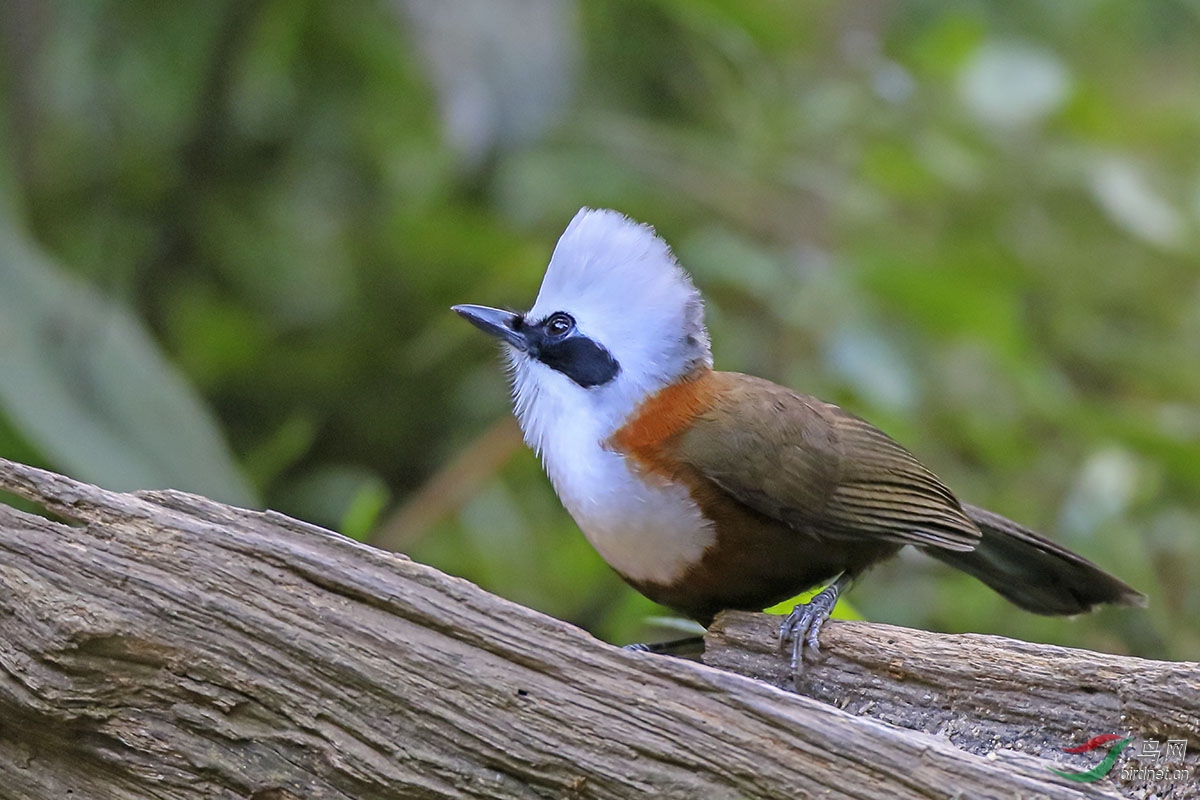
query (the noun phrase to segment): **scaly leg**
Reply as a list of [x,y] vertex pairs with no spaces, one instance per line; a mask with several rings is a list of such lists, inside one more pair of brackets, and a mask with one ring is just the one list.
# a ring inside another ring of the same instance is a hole
[[695,636],[659,643],[636,643],[623,646],[623,649],[636,652],[645,652],[668,655],[692,659],[698,659],[703,652],[704,646],[704,640],[702,636]]
[[790,641],[792,645],[792,653],[791,664],[793,673],[797,674],[802,663],[805,644],[815,654],[819,653],[818,636],[823,623],[828,619],[842,591],[848,588],[854,577],[844,572],[831,584],[816,595],[808,602],[797,605],[781,624],[779,632],[779,646],[782,651]]

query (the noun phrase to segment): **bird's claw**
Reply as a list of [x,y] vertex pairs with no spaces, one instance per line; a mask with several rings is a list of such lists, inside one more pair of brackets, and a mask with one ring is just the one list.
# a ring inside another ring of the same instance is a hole
[[841,577],[817,594],[807,603],[798,604],[784,620],[779,628],[779,647],[782,652],[791,642],[791,666],[794,678],[798,677],[804,658],[805,645],[814,654],[820,654],[819,635],[821,628],[830,615],[836,604],[844,583]]
[[704,649],[704,638],[700,636],[690,636],[679,639],[656,643],[637,643],[625,645],[621,649],[633,652],[644,652],[663,655],[675,656],[689,659],[698,660]]

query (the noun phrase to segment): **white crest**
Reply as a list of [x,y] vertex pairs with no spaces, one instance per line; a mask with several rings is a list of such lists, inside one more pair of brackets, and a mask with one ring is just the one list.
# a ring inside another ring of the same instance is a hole
[[638,223],[615,211],[583,208],[573,218],[556,245],[537,298],[526,318],[535,322],[561,310],[574,317],[578,331],[607,349],[619,363],[620,374],[609,384],[584,390],[561,374],[512,352],[518,416],[530,445],[541,452],[544,448],[543,424],[546,414],[576,417],[583,412],[581,404],[590,406],[589,413],[606,419],[607,436],[645,398],[698,367],[711,365],[711,350],[703,319],[703,301],[686,272],[678,265],[668,245],[649,226]]

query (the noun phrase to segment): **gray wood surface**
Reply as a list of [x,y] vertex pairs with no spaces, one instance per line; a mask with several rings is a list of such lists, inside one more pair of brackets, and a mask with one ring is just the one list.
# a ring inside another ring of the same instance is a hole
[[1140,737],[1164,740],[1186,738],[1194,751],[1188,762],[1194,770],[1200,750],[1200,663],[1164,662],[1024,642],[1002,637],[975,634],[947,635],[871,623],[830,620],[822,630],[822,657],[806,665],[796,680],[771,639],[778,627],[776,619],[765,615],[733,612],[723,615],[708,632],[704,662],[781,687],[795,687],[800,693],[857,714],[912,729],[944,736],[965,751],[986,754],[1002,747],[1052,758],[1091,733],[1131,732]]
[[[894,657],[916,631],[830,624],[825,640],[832,658],[873,640],[876,664],[897,662],[892,681],[872,687],[871,679],[813,692],[848,708],[777,689],[779,658],[749,645],[762,632],[769,652],[773,623],[754,617],[728,617],[714,632],[712,655],[745,635],[745,664],[763,664],[765,682],[697,663],[613,648],[579,630],[407,559],[272,512],[244,511],[178,492],[115,493],[0,459],[0,488],[37,503],[63,522],[0,506],[0,797],[7,798],[476,798],[545,797],[850,798],[1064,798],[1121,796],[1113,783],[1075,785],[1051,775],[1044,760],[1001,749],[984,756],[959,750],[951,740],[856,714],[870,696],[898,723],[926,680],[948,687],[960,664],[960,639],[924,634],[921,660]],[[1036,718],[994,709],[1027,693],[1064,691],[1042,670],[1016,673],[998,688],[959,683],[954,713],[991,713],[1016,726]],[[1159,665],[1067,651],[1055,658],[1096,658],[1116,671],[1148,669],[1195,687],[1197,665]],[[1075,732],[1110,722],[1048,701],[1035,712],[1061,718],[1055,730]],[[1161,718],[1159,703],[1124,698],[1127,726]],[[1006,657],[1034,657],[1037,647],[998,639],[986,645]],[[1162,699],[1167,704],[1182,698],[1180,688]]]

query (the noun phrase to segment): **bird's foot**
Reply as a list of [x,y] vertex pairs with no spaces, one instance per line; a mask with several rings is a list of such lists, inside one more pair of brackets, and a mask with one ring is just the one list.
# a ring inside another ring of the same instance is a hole
[[804,659],[804,651],[805,645],[816,656],[820,651],[818,638],[821,628],[832,612],[842,591],[850,581],[849,576],[843,575],[836,580],[806,603],[798,604],[782,623],[779,630],[779,645],[781,652],[791,643],[791,666],[794,677],[798,675]]
[[694,636],[665,642],[655,643],[637,643],[625,645],[622,649],[633,652],[644,652],[681,657],[696,660],[703,653],[704,645],[704,640],[702,636]]

